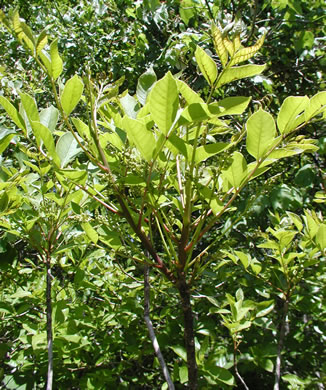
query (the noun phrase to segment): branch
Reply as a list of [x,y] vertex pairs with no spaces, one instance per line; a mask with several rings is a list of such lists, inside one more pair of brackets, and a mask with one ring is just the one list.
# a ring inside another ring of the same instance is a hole
[[146,265],[144,268],[144,318],[149,332],[150,338],[152,342],[154,350],[158,359],[163,372],[163,374],[168,385],[169,390],[174,390],[175,388],[170,376],[167,365],[166,364],[156,337],[152,322],[150,318],[150,295],[149,272],[149,267]]
[[284,342],[287,323],[287,316],[289,305],[288,296],[286,296],[286,299],[284,303],[282,320],[280,332],[278,344],[278,348],[276,361],[275,374],[274,390],[279,390],[281,375],[281,368],[282,358],[281,356],[283,348]]

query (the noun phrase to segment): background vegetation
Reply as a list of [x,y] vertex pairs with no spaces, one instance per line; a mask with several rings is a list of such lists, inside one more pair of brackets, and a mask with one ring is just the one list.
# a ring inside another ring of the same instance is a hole
[[[152,389],[167,388],[144,321],[144,265],[136,262],[142,250],[119,216],[111,213],[96,200],[102,192],[112,201],[112,192],[103,185],[103,177],[76,146],[61,152],[60,158],[68,172],[65,177],[56,174],[51,161],[40,154],[34,132],[23,138],[1,107],[0,126],[1,153],[0,188],[1,239],[0,244],[0,381],[3,389],[38,389],[46,386],[48,368],[46,287],[49,280],[46,266],[55,258],[51,271],[54,348],[54,388],[81,389]],[[280,160],[267,171],[246,186],[233,204],[235,211],[222,218],[196,248],[194,257],[208,246],[207,265],[191,288],[197,360],[199,364],[198,389],[253,388],[270,389],[274,386],[278,352],[282,338],[281,389],[322,389],[326,387],[325,341],[326,329],[325,272],[325,168],[326,142],[325,121],[312,121],[299,132],[306,139],[314,139],[319,149]],[[265,42],[252,63],[268,65],[263,73],[227,84],[215,91],[214,100],[237,96],[252,96],[248,109],[239,116],[227,117],[227,124],[234,129],[241,129],[252,113],[261,108],[276,116],[284,99],[291,95],[310,97],[325,89],[325,9],[322,1],[204,1],[198,0],[168,1],[30,1],[13,0],[0,3],[2,11],[8,16],[16,6],[22,19],[38,34],[46,27],[50,42],[58,38],[58,47],[64,66],[58,82],[61,89],[75,73],[85,80],[87,72],[91,75],[90,85],[95,86],[105,83],[112,97],[127,97],[121,111],[131,113],[134,96],[139,100],[139,86],[150,85],[169,71],[184,81],[206,101],[211,91],[198,63],[197,45],[206,50],[221,69],[221,60],[214,49],[210,27],[213,20],[233,37],[239,32],[244,46],[252,46],[265,31]],[[20,112],[27,111],[22,96],[33,96],[57,142],[67,131],[66,125],[52,110],[56,102],[50,90],[50,80],[15,36],[2,24],[0,31],[0,74],[1,96],[10,100]],[[150,273],[151,315],[158,341],[176,388],[187,388],[188,376],[183,338],[184,328],[181,305],[176,287],[151,267]],[[127,197],[137,203],[141,189],[137,179],[146,168],[130,151],[126,155],[118,154],[128,167],[129,182],[124,188]],[[71,180],[84,180],[72,171],[87,171],[97,194],[71,188]],[[77,106],[74,116],[88,123],[87,98]],[[164,253],[159,234],[155,232],[153,239],[160,253]],[[244,145],[239,150],[246,158],[250,157]],[[220,164],[219,156],[211,164]],[[116,174],[120,167],[113,164]]]

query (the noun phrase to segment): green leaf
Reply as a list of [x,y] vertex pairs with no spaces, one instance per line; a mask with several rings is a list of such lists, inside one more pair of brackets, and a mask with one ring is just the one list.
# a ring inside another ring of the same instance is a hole
[[170,346],[171,349],[185,362],[187,362],[187,354],[185,348],[180,346]]
[[52,77],[52,66],[50,57],[48,53],[42,50],[42,51],[38,52],[40,53],[38,54],[42,62],[46,68],[47,71],[49,76]]
[[136,119],[137,115],[137,113],[139,110],[139,105],[136,99],[127,93],[127,94],[120,99],[120,102],[125,113],[125,114],[134,119]]
[[100,227],[98,230],[99,237],[100,241],[104,243],[114,250],[118,250],[122,245],[120,238],[118,233],[114,231],[110,231],[110,230],[104,227]]
[[281,107],[280,111],[278,115],[277,122],[278,127],[281,134],[285,134],[288,133],[294,129],[299,125],[304,122],[304,115],[298,116],[305,110],[309,103],[309,98],[306,96],[302,97],[302,96],[293,97],[295,96],[290,96],[285,99]]
[[53,79],[55,80],[59,77],[63,70],[63,62],[59,54],[58,49],[58,39],[56,39],[51,43],[50,48],[50,55],[51,59],[52,75]]
[[217,67],[214,61],[201,47],[197,46],[195,53],[196,60],[199,67],[202,73],[209,84],[212,87],[217,77]]
[[186,101],[188,105],[192,104],[193,103],[204,103],[203,99],[199,96],[199,94],[194,91],[184,82],[180,80],[176,80],[178,89],[181,94]]
[[193,0],[182,0],[180,4],[180,16],[185,25],[189,25],[188,24],[191,18],[193,18],[196,14],[195,10],[195,6]]
[[73,122],[80,136],[88,141],[92,140],[91,132],[90,131],[89,126],[79,119],[77,118],[72,118],[72,122]]
[[151,116],[158,127],[163,134],[167,135],[171,128],[175,120],[179,104],[178,93],[177,85],[175,80],[170,72],[168,72],[163,79],[159,80],[154,86],[149,95],[149,104]]
[[35,121],[39,122],[41,120],[40,119],[36,103],[34,98],[33,98],[29,95],[24,93],[20,93],[20,96],[22,104],[23,107],[30,122],[31,121]]
[[73,135],[69,132],[68,132],[64,134],[59,138],[59,139],[56,146],[56,151],[61,161],[61,168],[65,167],[75,156],[81,152],[81,148],[79,147],[77,142]]
[[221,383],[228,384],[226,385],[232,386],[236,383],[235,382],[233,375],[227,369],[211,364],[213,363],[209,363],[205,365],[205,370],[216,380]]
[[228,115],[241,115],[246,109],[248,105],[251,100],[251,97],[238,96],[236,97],[229,97],[222,100],[217,103],[213,103],[208,106],[208,108],[212,114],[216,115],[218,117]]
[[6,148],[7,148],[10,143],[12,139],[13,138],[14,138],[16,134],[14,133],[10,133],[3,136],[1,136],[0,143],[0,154],[2,154]]
[[270,301],[265,301],[257,303],[256,306],[256,310],[257,310],[256,314],[256,318],[263,317],[264,317],[270,313],[274,308],[275,304],[275,301],[273,300],[268,300]]
[[194,122],[202,122],[211,118],[212,114],[208,111],[207,105],[204,103],[192,103],[187,106],[183,111],[181,115],[179,120],[179,124],[186,124]]
[[26,126],[23,119],[21,115],[18,111],[9,101],[9,100],[2,96],[0,96],[0,103],[3,107],[13,122],[26,134]]
[[230,146],[230,144],[221,142],[217,142],[217,143],[208,144],[203,146],[200,146],[196,148],[195,162],[197,164],[203,161],[204,161],[210,157],[219,153],[223,151]]
[[294,224],[298,230],[299,232],[303,229],[303,225],[300,217],[296,214],[292,212],[286,211],[287,214],[291,219]]
[[265,111],[260,109],[249,118],[246,125],[247,129],[247,137],[246,144],[248,153],[258,160],[262,157],[267,150],[269,146],[273,143],[276,132],[276,128],[275,123],[273,118],[270,114]]
[[83,83],[81,79],[76,75],[75,74],[72,78],[67,81],[64,87],[63,91],[61,95],[61,101],[62,107],[64,111],[67,116],[72,112],[77,105],[81,98],[83,91],[84,84]]
[[46,45],[47,45],[48,41],[47,32],[47,28],[45,28],[40,34],[37,39],[36,44],[35,51],[36,49],[36,55],[40,55],[39,54]]
[[89,238],[94,244],[97,244],[98,240],[98,234],[94,228],[92,227],[90,223],[86,222],[82,223],[81,224],[81,225],[84,230],[86,234]]
[[181,366],[180,368],[179,366],[179,371],[180,383],[183,384],[187,382],[188,380],[188,370],[186,366]]
[[247,269],[251,261],[250,256],[247,254],[243,252],[239,251],[235,251],[235,253],[238,257],[244,268]]
[[66,169],[58,171],[55,172],[55,173],[60,183],[62,183],[62,184],[68,180],[66,179],[73,181],[71,182],[77,183],[81,185],[85,185],[88,176],[86,170]]
[[47,336],[46,332],[40,332],[42,333],[38,333],[32,336],[32,346],[34,351],[40,349],[44,349],[46,345],[47,340]]
[[176,135],[172,134],[168,139],[167,145],[168,144],[169,149],[173,154],[175,156],[180,153],[181,154],[187,159],[189,160],[191,158],[193,149],[192,146]]
[[154,72],[152,67],[149,68],[151,69],[149,69],[139,77],[137,84],[136,94],[139,102],[143,105],[145,105],[147,97],[152,87],[157,80],[157,78],[155,72]]
[[50,107],[43,109],[40,113],[40,117],[39,121],[45,126],[52,132],[55,130],[58,120],[59,116],[59,112],[58,111],[55,107],[51,105]]
[[56,150],[53,137],[51,131],[45,126],[41,123],[40,122],[32,121],[31,124],[33,131],[34,134],[39,147],[40,147],[40,140],[42,140],[44,144],[48,151],[49,155],[53,160],[55,164],[59,167],[60,165],[60,159],[56,152]]
[[307,107],[306,107],[304,115],[305,115],[305,121],[309,121],[312,117],[316,116],[326,110],[326,91],[323,91],[318,93],[311,98]]
[[300,388],[304,388],[306,384],[310,383],[300,378],[296,375],[292,374],[284,374],[286,375],[282,375],[282,380],[289,383],[293,386],[296,386],[293,388],[298,388],[298,385],[303,387]]
[[134,144],[142,156],[145,160],[149,161],[151,160],[156,143],[153,133],[147,129],[146,125],[142,122],[125,116],[122,121],[123,128],[126,132],[131,143]]
[[243,155],[239,152],[234,152],[232,156],[232,161],[231,165],[224,173],[231,185],[235,188],[239,188],[243,181],[247,176],[248,172],[247,168],[247,164],[245,159]]
[[265,70],[266,66],[267,65],[245,65],[241,66],[231,67],[224,70],[221,74],[217,84],[217,88],[221,87],[223,85],[231,82],[237,80],[242,79],[247,77],[251,77],[257,75],[261,73]]
[[79,344],[81,340],[81,337],[79,335],[65,334],[61,334],[56,337],[56,338],[70,342],[77,344]]

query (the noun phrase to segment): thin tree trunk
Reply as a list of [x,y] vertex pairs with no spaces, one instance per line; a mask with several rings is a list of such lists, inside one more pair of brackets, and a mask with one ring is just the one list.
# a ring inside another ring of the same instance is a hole
[[150,338],[152,342],[154,350],[159,361],[165,379],[168,384],[169,390],[174,390],[175,388],[170,376],[167,365],[166,364],[156,337],[152,322],[150,318],[150,295],[149,272],[149,266],[145,265],[144,268],[144,318],[149,332]]
[[52,282],[51,277],[52,279],[51,270],[51,259],[48,255],[46,259],[47,279],[46,295],[47,317],[47,331],[48,353],[48,364],[47,381],[46,390],[52,390],[53,382],[53,344],[52,321],[52,311],[51,290]]
[[281,322],[280,334],[278,344],[278,348],[276,362],[275,371],[275,375],[274,390],[279,390],[281,375],[281,370],[282,358],[281,356],[283,348],[286,330],[287,324],[287,317],[289,305],[288,297],[287,297],[284,303],[283,311],[282,324]]
[[183,313],[184,319],[184,337],[187,356],[188,378],[188,388],[191,390],[197,390],[198,388],[197,379],[198,375],[198,371],[196,359],[195,348],[194,334],[193,315],[191,304],[190,293],[185,277],[183,273],[181,273],[178,278],[177,287],[180,295]]

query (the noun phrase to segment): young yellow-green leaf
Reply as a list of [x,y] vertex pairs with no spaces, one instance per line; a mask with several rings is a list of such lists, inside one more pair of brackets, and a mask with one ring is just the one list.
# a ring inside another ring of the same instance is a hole
[[247,136],[246,145],[248,153],[258,160],[262,157],[267,150],[269,146],[273,143],[276,132],[276,128],[274,120],[271,114],[261,109],[249,117],[246,125],[247,129]]
[[316,241],[322,251],[325,251],[326,247],[326,224],[321,224],[318,229],[316,236]]
[[177,86],[175,80],[169,71],[164,77],[155,84],[148,97],[149,107],[151,115],[154,121],[160,130],[163,134],[167,135],[171,128],[175,120],[179,105],[178,92]]
[[50,48],[51,63],[52,71],[52,76],[55,80],[59,77],[63,70],[63,62],[59,54],[58,49],[58,39],[56,39],[51,43]]
[[216,52],[220,59],[223,67],[225,67],[227,63],[228,59],[228,51],[226,47],[225,48],[225,43],[221,32],[218,27],[214,24],[212,24],[212,28],[211,28],[213,40],[214,45]]
[[127,116],[125,116],[122,121],[123,128],[126,132],[128,137],[132,144],[134,144],[142,156],[146,161],[150,161],[152,157],[156,142],[153,133],[147,129],[145,124],[139,120],[133,119]]
[[234,55],[235,49],[233,42],[227,37],[229,36],[224,36],[223,39],[223,43],[227,50],[231,58]]
[[186,101],[188,105],[192,104],[193,103],[204,103],[203,99],[199,96],[199,94],[194,91],[184,82],[180,80],[176,80],[178,89],[181,94]]
[[326,91],[322,91],[313,96],[310,100],[309,105],[306,107],[305,112],[305,121],[307,121],[313,117],[323,112],[323,111],[326,112]]
[[40,119],[37,106],[34,98],[33,98],[29,95],[24,93],[20,93],[20,96],[22,104],[23,107],[29,120],[31,121],[35,121],[39,122],[41,120]]
[[26,126],[23,119],[21,115],[18,111],[9,101],[9,100],[2,96],[0,96],[0,103],[3,107],[11,119],[25,134],[26,136],[27,129],[26,131]]
[[248,172],[247,167],[247,163],[244,157],[241,153],[237,151],[233,153],[232,158],[232,163],[230,167],[224,172],[224,174],[230,183],[235,189],[239,188],[244,179],[247,177]]
[[295,97],[291,96],[285,99],[281,107],[280,111],[278,115],[277,122],[278,127],[281,134],[286,134],[293,130],[299,125],[304,122],[305,116],[302,114],[308,105],[309,103],[309,98],[306,96],[299,96]]
[[32,129],[39,147],[40,147],[40,140],[42,140],[47,150],[49,155],[57,166],[60,167],[61,162],[59,156],[57,155],[54,140],[51,131],[45,126],[41,123],[40,122],[32,121],[31,123]]
[[47,32],[47,28],[40,33],[40,34],[37,39],[36,44],[35,51],[36,49],[36,55],[40,55],[39,54],[46,45],[47,45],[48,41]]
[[254,56],[256,52],[260,49],[263,44],[265,38],[264,34],[256,43],[256,44],[250,47],[244,48],[241,49],[237,51],[233,57],[232,57],[229,65],[231,66],[245,61]]
[[202,73],[209,84],[212,87],[217,77],[217,67],[214,61],[201,47],[197,46],[195,53],[196,60],[199,67]]
[[94,228],[92,227],[90,223],[86,222],[85,223],[81,223],[81,225],[89,239],[95,244],[97,244],[98,238],[98,234]]
[[20,19],[18,11],[16,10],[13,15],[12,21],[14,30],[18,38],[21,42],[25,42],[26,46],[33,52],[34,52],[34,46],[35,40],[32,32],[30,28],[22,21]]
[[239,79],[242,79],[247,77],[251,77],[259,74],[263,72],[266,67],[266,64],[262,65],[247,65],[231,67],[223,70],[221,74],[217,84],[217,88],[222,86],[223,85]]
[[61,101],[62,107],[67,116],[72,112],[77,105],[81,98],[83,91],[84,84],[83,83],[81,79],[76,75],[75,74],[72,78],[67,81],[64,87],[63,91],[61,95]]

